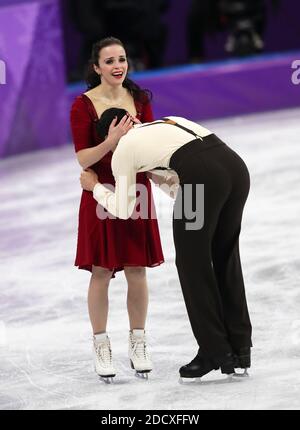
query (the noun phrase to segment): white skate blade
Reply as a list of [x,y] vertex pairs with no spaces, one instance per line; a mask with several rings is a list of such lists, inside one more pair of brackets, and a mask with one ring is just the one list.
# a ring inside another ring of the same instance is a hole
[[196,383],[200,383],[202,382],[200,377],[191,378],[179,377],[179,383],[182,385],[187,385]]
[[237,378],[236,379],[235,374],[230,374],[225,377],[221,379],[209,380],[204,380],[200,378],[202,377],[188,378],[180,377],[179,380],[179,384],[184,385],[190,385],[188,384],[194,385],[192,384],[199,385],[204,385],[202,386],[209,385],[219,385],[231,383],[237,383],[242,382],[243,378]]
[[113,384],[114,382],[114,376],[104,376],[98,375],[100,380],[102,381],[106,384]]
[[239,373],[235,372],[236,373],[232,374],[232,377],[237,378],[248,378],[250,376],[248,372],[248,368],[245,368],[243,373]]
[[141,372],[135,371],[135,377],[139,378],[140,379],[146,380],[150,379],[148,377],[149,373],[148,371],[144,372]]

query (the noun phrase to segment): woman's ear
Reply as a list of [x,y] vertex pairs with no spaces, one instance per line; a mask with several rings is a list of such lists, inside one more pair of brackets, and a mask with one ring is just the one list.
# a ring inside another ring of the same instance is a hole
[[94,64],[93,65],[94,71],[98,74],[100,75],[100,71],[99,67]]

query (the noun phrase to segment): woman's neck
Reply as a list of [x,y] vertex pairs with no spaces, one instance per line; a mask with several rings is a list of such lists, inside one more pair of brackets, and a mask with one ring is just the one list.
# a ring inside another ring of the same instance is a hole
[[109,100],[114,101],[112,100],[118,99],[126,94],[126,90],[122,85],[122,84],[114,86],[108,85],[107,83],[103,82],[96,88],[95,95],[99,95],[100,97],[104,97]]

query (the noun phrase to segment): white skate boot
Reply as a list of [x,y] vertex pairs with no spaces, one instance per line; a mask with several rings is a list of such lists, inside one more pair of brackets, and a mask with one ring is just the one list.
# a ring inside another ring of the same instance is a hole
[[98,374],[105,383],[113,383],[113,378],[116,374],[112,361],[112,353],[109,339],[106,333],[101,334],[93,335],[94,346],[93,350],[94,358],[94,365],[96,373]]
[[129,332],[129,357],[132,369],[136,370],[136,375],[145,378],[143,379],[148,379],[148,374],[152,369],[152,363],[150,359],[149,355],[147,351],[145,331],[142,329],[134,329]]

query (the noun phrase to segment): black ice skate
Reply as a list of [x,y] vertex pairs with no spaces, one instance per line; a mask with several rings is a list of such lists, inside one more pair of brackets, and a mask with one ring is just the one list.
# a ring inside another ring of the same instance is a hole
[[191,379],[200,378],[213,370],[221,369],[221,372],[231,377],[236,375],[234,368],[235,362],[235,358],[233,354],[229,353],[221,357],[217,358],[209,358],[203,357],[199,351],[197,355],[189,364],[181,367],[179,371],[181,379],[180,381],[182,382],[186,379]]
[[242,376],[249,376],[248,371],[248,370],[251,366],[251,348],[249,347],[242,347],[234,350],[235,359],[235,363],[234,367],[244,369],[244,373],[242,374],[237,374],[235,375]]

